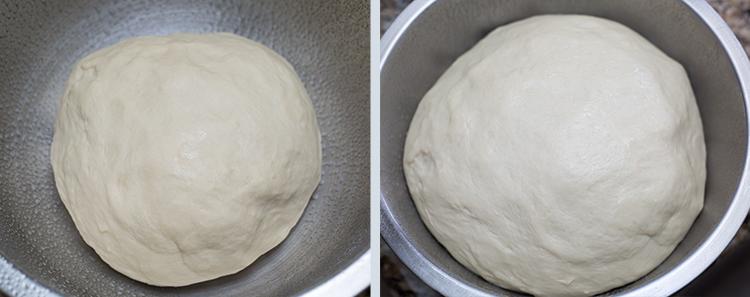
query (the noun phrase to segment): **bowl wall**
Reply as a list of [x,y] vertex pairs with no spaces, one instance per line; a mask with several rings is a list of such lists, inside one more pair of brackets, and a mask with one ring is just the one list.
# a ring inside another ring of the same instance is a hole
[[[353,294],[365,288],[369,282],[369,255],[370,238],[369,185],[369,86],[369,4],[364,1],[185,1],[125,1],[103,0],[99,1],[25,1],[0,3],[0,127],[0,272],[0,289],[10,295],[50,290],[69,296],[288,296],[313,291],[337,275],[338,286],[327,285],[328,290],[348,289]],[[84,243],[57,194],[49,158],[57,101],[74,63],[96,50],[137,35],[163,35],[175,32],[209,33],[222,31],[235,33],[260,42],[282,55],[294,66],[312,99],[322,135],[323,155],[323,177],[298,224],[285,241],[237,274],[182,288],[158,288],[134,281],[111,269]],[[360,268],[355,275],[341,275],[356,264]]]
[[665,261],[649,274],[633,283],[603,294],[665,295],[673,293],[695,277],[716,258],[736,232],[748,211],[747,192],[742,179],[747,160],[748,127],[746,101],[747,86],[743,85],[742,78],[748,79],[748,62],[742,48],[711,7],[702,1],[598,0],[561,0],[557,1],[515,0],[498,1],[488,0],[415,1],[393,24],[381,41],[381,157],[381,234],[404,263],[432,287],[449,296],[478,295],[516,296],[520,294],[502,289],[485,281],[461,265],[434,239],[420,219],[409,194],[403,172],[402,160],[405,138],[412,117],[420,100],[453,61],[496,27],[537,14],[587,14],[615,20],[635,30],[683,65],[688,72],[702,117],[707,147],[707,182],[704,208],[683,241]]

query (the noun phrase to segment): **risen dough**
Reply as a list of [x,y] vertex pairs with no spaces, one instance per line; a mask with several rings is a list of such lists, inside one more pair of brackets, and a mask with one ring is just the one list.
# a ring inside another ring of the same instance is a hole
[[590,295],[621,286],[641,277],[663,261],[679,243],[702,208],[705,179],[705,146],[699,114],[687,75],[681,66],[639,35],[618,23],[593,17],[552,15],[534,17],[497,28],[456,61],[422,99],[410,126],[404,151],[404,169],[411,194],[424,223],[456,260],[489,281],[503,287],[539,295]]
[[74,66],[58,104],[51,156],[58,192],[85,241],[114,269],[136,280],[159,286],[181,286],[212,279],[239,271],[282,241],[296,223],[320,179],[321,169],[320,136],[312,104],[302,84],[289,63],[262,44],[228,33],[213,34],[176,34],[158,37],[138,37],[126,40],[89,55]]

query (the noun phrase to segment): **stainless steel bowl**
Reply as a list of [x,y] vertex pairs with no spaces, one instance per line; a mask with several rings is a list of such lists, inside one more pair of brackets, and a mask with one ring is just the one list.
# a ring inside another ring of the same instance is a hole
[[[0,176],[0,291],[12,296],[66,296],[288,296],[304,294],[311,296],[351,296],[366,288],[370,281],[369,142],[369,1],[218,1],[159,1],[155,0],[41,1],[4,1],[0,4]],[[161,35],[177,32],[207,33],[220,31],[231,32],[259,41],[284,56],[296,69],[312,98],[322,134],[323,154],[323,173],[322,180],[299,223],[283,243],[237,274],[182,288],[158,288],[134,281],[112,270],[82,240],[56,192],[49,155],[56,105],[68,75],[76,61],[96,50],[137,35]]]
[[750,208],[748,181],[748,101],[750,65],[742,48],[732,33],[709,5],[701,0],[667,1],[635,0],[559,0],[553,1],[531,0],[417,0],[408,7],[391,26],[381,40],[381,101],[380,105],[381,173],[381,234],[398,257],[426,283],[447,296],[520,296],[519,293],[504,290],[485,281],[455,261],[433,237],[422,223],[409,195],[402,169],[402,156],[405,138],[411,118],[421,98],[453,61],[493,29],[504,24],[538,14],[569,13],[595,15],[620,22],[635,30],[685,66],[691,80],[702,116],[708,151],[705,207],[684,239],[664,262],[649,274],[633,283],[607,292],[601,295],[659,296],[673,293],[693,279],[715,260],[735,234]]

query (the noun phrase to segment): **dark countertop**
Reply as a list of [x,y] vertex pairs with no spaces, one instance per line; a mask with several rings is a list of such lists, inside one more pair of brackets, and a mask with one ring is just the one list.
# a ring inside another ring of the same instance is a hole
[[[747,282],[747,277],[750,273],[750,221],[747,217],[740,229],[718,260],[690,284],[674,295],[683,296],[750,296],[750,286]],[[442,295],[433,290],[412,273],[393,253],[381,238],[381,262],[381,296],[409,296],[430,297]],[[743,46],[746,52],[750,55],[750,0],[706,0],[719,13],[735,34]],[[380,0],[381,13],[380,22],[381,36],[400,13],[413,0]]]

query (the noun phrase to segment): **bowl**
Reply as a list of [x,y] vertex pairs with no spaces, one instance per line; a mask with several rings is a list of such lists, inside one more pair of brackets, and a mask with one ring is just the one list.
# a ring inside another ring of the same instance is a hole
[[619,22],[635,30],[685,67],[694,90],[702,118],[707,148],[707,178],[704,208],[683,240],[666,260],[648,274],[634,282],[601,294],[605,296],[662,296],[674,293],[693,279],[717,258],[735,234],[750,208],[748,181],[748,97],[750,77],[750,64],[740,44],[716,12],[703,0],[665,1],[636,0],[630,1],[606,0],[503,0],[416,0],[402,13],[381,39],[380,90],[380,125],[381,235],[404,264],[429,285],[447,296],[519,296],[523,294],[500,288],[484,280],[454,260],[430,233],[422,222],[410,197],[403,172],[402,160],[405,138],[412,117],[420,100],[453,61],[496,27],[535,15],[546,14],[582,14],[598,16]]
[[[0,291],[12,296],[293,296],[353,296],[370,284],[369,131],[369,4],[363,1],[336,1],[323,5],[317,1],[175,1],[140,0],[134,1],[42,1],[0,2],[0,90],[0,151]],[[312,99],[322,136],[323,156],[322,179],[303,215],[286,240],[239,273],[186,287],[168,288],[150,286],[130,279],[110,268],[84,243],[57,194],[49,156],[57,101],[74,63],[96,50],[137,35],[164,35],[176,32],[208,33],[221,31],[234,33],[261,42],[283,56],[294,66]]]

